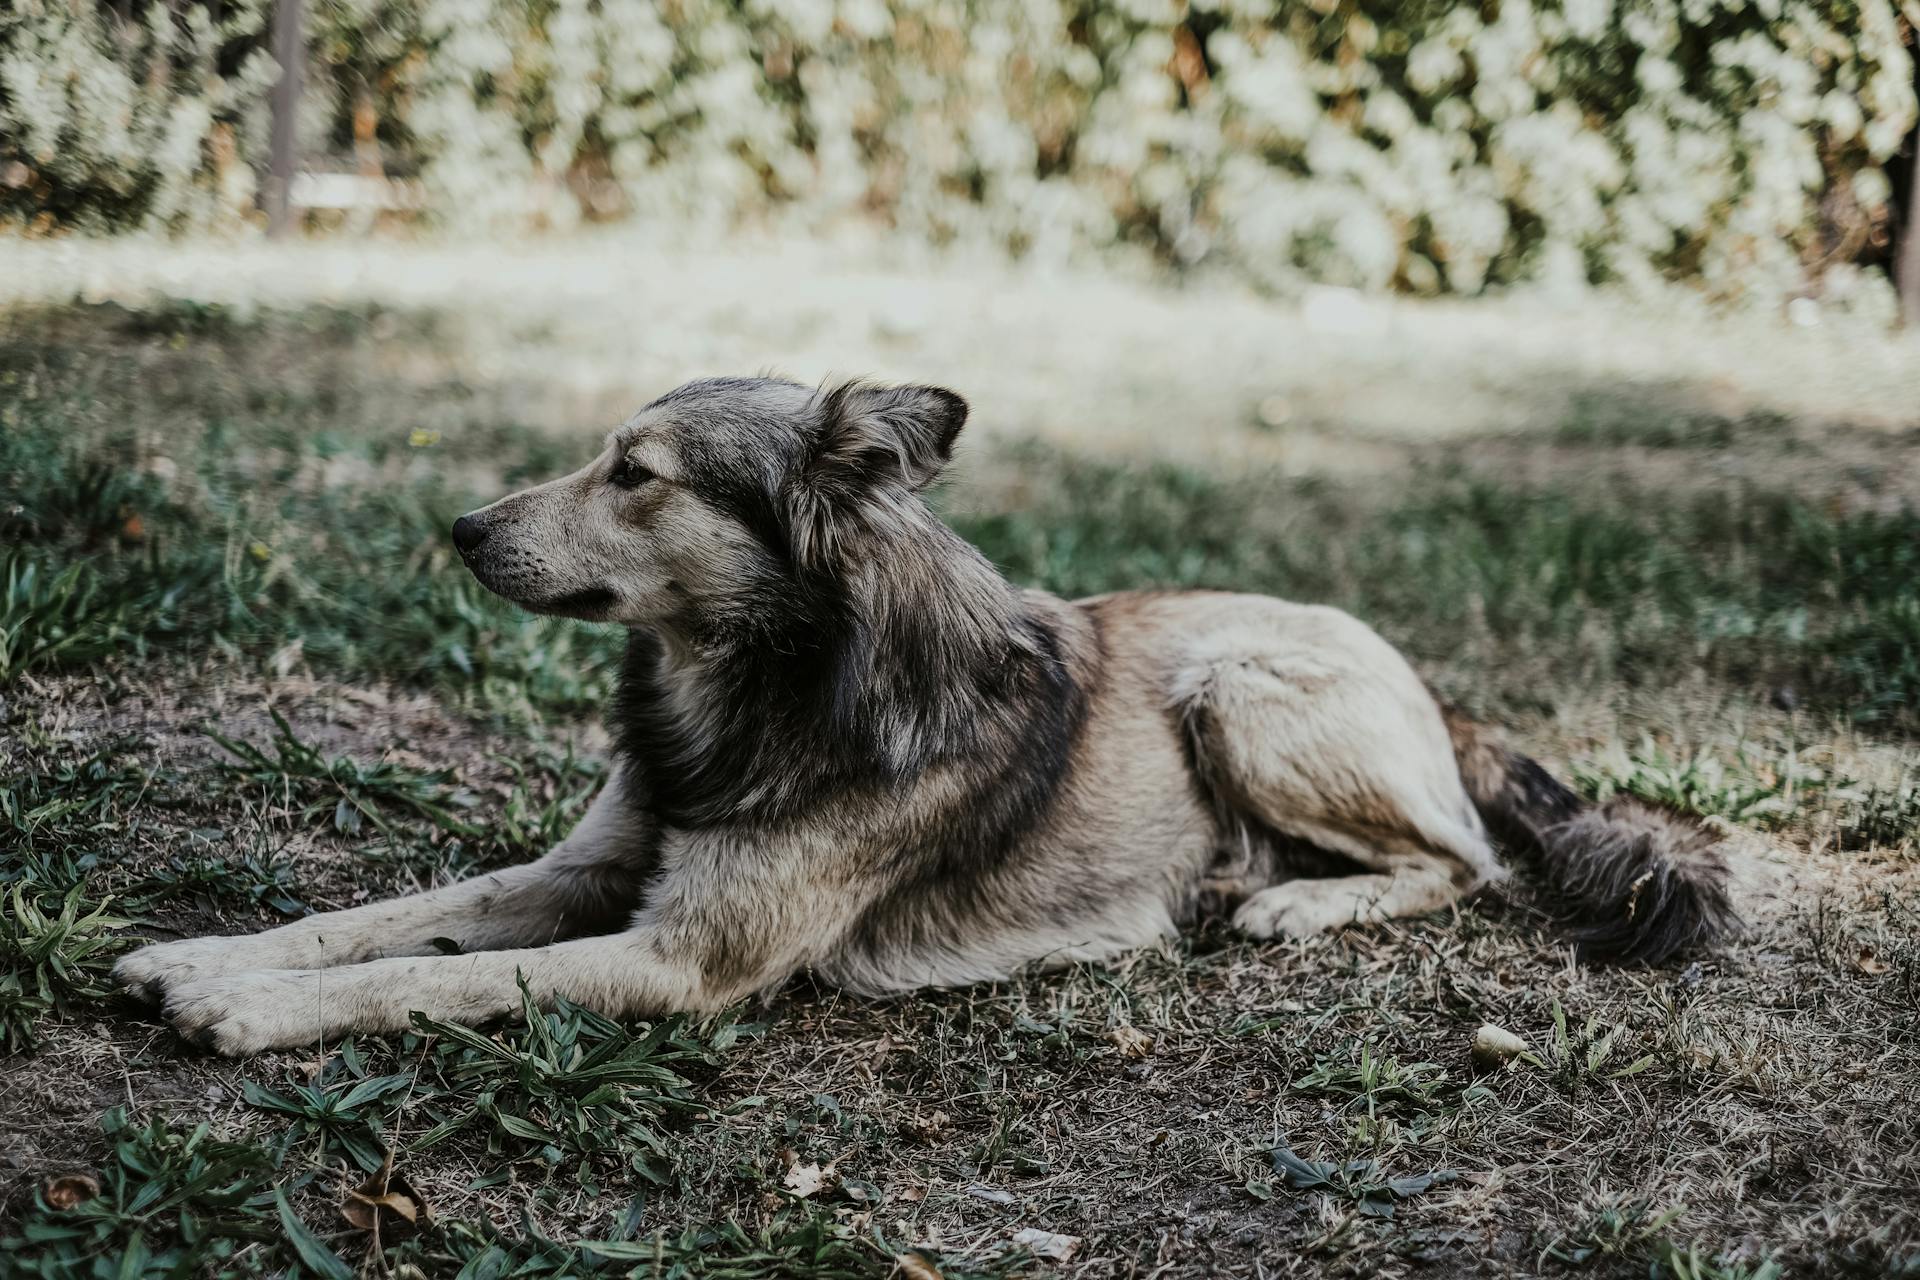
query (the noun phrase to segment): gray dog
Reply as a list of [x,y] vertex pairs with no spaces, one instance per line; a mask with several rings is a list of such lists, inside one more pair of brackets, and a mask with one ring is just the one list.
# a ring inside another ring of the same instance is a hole
[[[179,1031],[230,1055],[409,1025],[409,1011],[477,1023],[518,1007],[518,984],[619,1016],[720,1008],[810,968],[828,981],[873,994],[1000,979],[1026,964],[1095,961],[1154,940],[1215,905],[1253,937],[1303,937],[1357,922],[1434,912],[1503,874],[1488,833],[1532,855],[1595,955],[1656,961],[1730,927],[1725,867],[1709,834],[1682,818],[1623,801],[1591,808],[1538,767],[1439,705],[1403,658],[1366,626],[1337,610],[1227,592],[1128,593],[1075,602],[1011,586],[918,496],[946,464],[968,407],[945,389],[751,380],[696,381],[657,400],[617,430],[586,468],[460,518],[452,533],[462,558],[486,587],[529,610],[627,626],[632,637],[608,720],[618,746],[612,778],[572,835],[539,861],[411,897],[311,918],[261,934],[149,945],[119,962],[119,980],[156,1000]],[[1340,874],[1296,877],[1303,855]]]

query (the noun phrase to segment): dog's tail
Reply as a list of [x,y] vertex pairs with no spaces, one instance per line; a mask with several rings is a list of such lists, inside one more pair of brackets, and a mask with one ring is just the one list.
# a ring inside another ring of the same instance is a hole
[[1624,797],[1590,805],[1534,761],[1507,748],[1496,733],[1449,708],[1443,710],[1467,793],[1498,841],[1533,855],[1551,893],[1571,915],[1582,954],[1596,960],[1655,963],[1725,936],[1739,925],[1727,888],[1729,873],[1716,836],[1693,818]]

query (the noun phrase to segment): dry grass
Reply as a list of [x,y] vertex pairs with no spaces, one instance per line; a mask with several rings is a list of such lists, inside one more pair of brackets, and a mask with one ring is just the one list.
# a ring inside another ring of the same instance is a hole
[[[1091,475],[988,450],[949,502],[962,526],[1026,576],[1049,580],[1239,575],[1276,588],[1300,579],[1372,613],[1449,691],[1501,714],[1525,745],[1595,790],[1625,789],[1707,813],[1736,837],[1748,935],[1677,970],[1601,970],[1575,964],[1522,887],[1440,917],[1297,944],[1256,945],[1210,930],[1111,965],[875,1004],[798,982],[768,1004],[636,1049],[645,1030],[578,1023],[501,1029],[520,1066],[491,1067],[487,1052],[427,1033],[233,1063],[196,1057],[144,1013],[100,994],[77,928],[52,948],[79,963],[53,975],[4,938],[16,1051],[0,1060],[0,1237],[29,1233],[0,1271],[77,1276],[120,1265],[140,1235],[130,1274],[277,1272],[296,1253],[270,1189],[341,1259],[391,1273],[793,1275],[973,1274],[1334,1276],[1920,1276],[1920,892],[1914,753],[1886,666],[1856,673],[1833,643],[1763,630],[1786,606],[1727,575],[1636,583],[1616,602],[1597,578],[1564,608],[1541,609],[1528,546],[1491,550],[1481,614],[1448,615],[1365,530],[1387,520],[1397,536],[1456,537],[1461,526],[1387,488],[1286,490],[1291,515],[1206,477],[1098,472],[1122,506],[1083,512],[1069,492]],[[0,812],[11,828],[0,884],[106,901],[151,934],[264,927],[289,911],[339,907],[533,854],[570,820],[599,777],[592,679],[500,657],[483,679],[404,655],[458,619],[427,603],[407,628],[329,638],[182,606],[164,635],[123,619],[99,654],[31,663],[1,689]],[[274,467],[276,430],[334,439],[349,460],[369,406],[387,399],[449,434],[439,486],[499,484],[499,454],[547,447],[499,432],[486,406],[395,380],[407,352],[367,353],[349,317],[333,340],[289,347],[271,331],[56,331],[52,344],[13,332],[7,350],[85,437],[136,403],[169,432],[227,418],[237,466],[259,449],[258,486],[326,485],[321,463]],[[1623,438],[1584,419],[1541,441],[1490,440],[1415,459],[1512,493],[1595,492],[1609,467],[1682,512],[1705,472],[1734,467],[1757,492],[1810,494],[1813,512],[1905,511],[1911,445],[1887,445],[1871,485],[1856,470],[1857,438],[1767,422]],[[336,1208],[380,1146],[441,1225],[411,1238],[386,1218],[381,1253]],[[566,1083],[566,1055],[611,1045],[648,1069],[615,1098],[594,1100]],[[100,535],[36,526],[22,536],[52,563],[158,551],[108,547],[127,514],[113,507]],[[1307,533],[1289,519],[1343,510],[1315,579],[1273,549]],[[198,526],[177,511],[160,564],[193,567],[193,537],[246,549],[252,528]],[[207,1186],[155,1216],[119,1197],[130,1159],[158,1169],[138,1184],[182,1195],[200,1158]],[[1487,1021],[1522,1036],[1531,1052],[1509,1069],[1476,1071],[1468,1044]],[[311,625],[368,605],[303,560]],[[1874,627],[1902,616],[1908,581],[1834,598]],[[1736,605],[1761,621],[1761,640],[1726,649],[1699,620]],[[80,1209],[49,1209],[47,1180],[70,1173],[104,1184]],[[1888,527],[1839,524],[1835,555],[1880,556]],[[1607,545],[1663,548],[1673,532],[1765,538],[1702,519]],[[388,488],[427,484],[405,457],[352,464]],[[1777,467],[1756,467],[1755,431],[1800,442]],[[321,1100],[312,1115],[261,1104],[262,1091]],[[507,645],[515,635],[489,614],[473,643]],[[80,358],[90,347],[128,362],[118,379]],[[199,1123],[232,1149],[182,1151]],[[1684,458],[1666,489],[1649,449]],[[218,1224],[189,1248],[180,1215]],[[131,1127],[103,1135],[101,1117],[123,1106]],[[338,518],[329,553],[357,556]],[[1486,608],[1523,621],[1524,635],[1487,621]],[[1739,556],[1702,540],[1701,562]]]

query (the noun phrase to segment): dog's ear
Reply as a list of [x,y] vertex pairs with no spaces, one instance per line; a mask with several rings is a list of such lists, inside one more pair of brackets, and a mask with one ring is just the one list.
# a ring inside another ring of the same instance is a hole
[[852,492],[893,485],[915,492],[931,483],[950,460],[953,444],[968,415],[968,403],[955,392],[932,386],[883,387],[853,382],[829,388],[819,396],[820,432],[808,470],[813,483]]

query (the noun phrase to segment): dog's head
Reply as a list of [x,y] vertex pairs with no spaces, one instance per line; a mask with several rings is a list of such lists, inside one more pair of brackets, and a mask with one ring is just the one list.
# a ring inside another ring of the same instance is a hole
[[501,499],[456,521],[452,539],[470,570],[488,589],[532,611],[641,627],[722,616],[819,578],[838,576],[849,557],[886,557],[889,539],[933,519],[917,495],[944,467],[968,410],[961,396],[932,386],[882,387],[853,383],[819,391],[778,379],[714,379],[689,383],[651,403],[612,434],[595,460],[572,474]]

